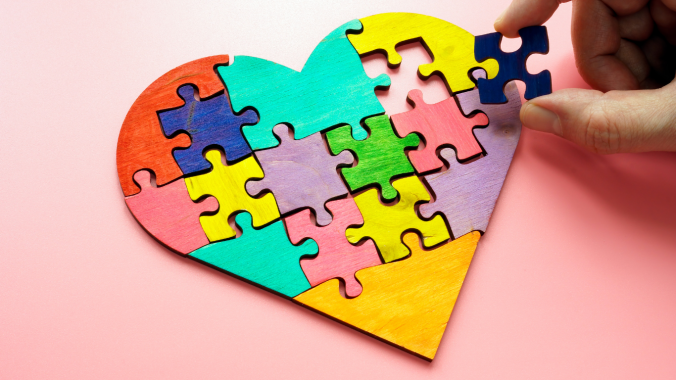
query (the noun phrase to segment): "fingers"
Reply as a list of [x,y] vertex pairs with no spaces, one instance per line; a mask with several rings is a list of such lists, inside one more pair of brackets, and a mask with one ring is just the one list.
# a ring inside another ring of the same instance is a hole
[[653,0],[650,5],[650,12],[659,30],[667,41],[672,45],[676,45],[676,1],[671,1],[673,4],[673,9],[666,5],[664,0]]
[[652,33],[654,24],[650,12],[649,7],[645,6],[638,11],[632,14],[618,18],[619,30],[620,37],[635,41],[643,41],[649,38]]
[[571,0],[514,0],[509,6],[495,22],[494,26],[496,31],[510,38],[519,37],[518,30],[527,26],[540,25],[547,21],[554,13],[560,4]]
[[593,152],[605,154],[625,152],[676,151],[676,84],[672,83],[658,90],[612,91],[605,94],[594,90],[569,89],[561,90],[549,95],[536,98],[528,102],[522,107],[520,116],[524,126],[532,129],[555,134],[565,138]]

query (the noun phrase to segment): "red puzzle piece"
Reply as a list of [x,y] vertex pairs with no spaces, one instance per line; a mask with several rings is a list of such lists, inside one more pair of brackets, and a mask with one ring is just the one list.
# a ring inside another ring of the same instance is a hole
[[425,139],[425,147],[421,150],[409,151],[409,158],[418,173],[423,173],[444,167],[437,153],[437,149],[445,145],[451,145],[455,147],[458,160],[464,160],[482,153],[482,149],[472,132],[473,127],[489,125],[486,114],[480,113],[470,118],[465,117],[459,109],[454,97],[449,98],[436,104],[428,104],[424,102],[421,91],[416,89],[410,91],[408,95],[409,100],[415,104],[415,108],[408,112],[392,115],[391,119],[399,135],[403,137],[413,132],[419,132]]
[[326,205],[333,215],[333,221],[328,225],[320,228],[312,222],[309,208],[284,219],[290,240],[294,244],[305,238],[313,238],[319,247],[319,253],[315,259],[301,259],[301,266],[310,283],[313,287],[333,278],[342,278],[346,285],[346,293],[348,297],[355,297],[362,293],[362,287],[354,276],[357,271],[365,268],[382,264],[380,257],[372,240],[368,240],[358,247],[347,242],[346,230],[349,225],[363,225],[363,219],[357,206],[352,198],[330,201]]

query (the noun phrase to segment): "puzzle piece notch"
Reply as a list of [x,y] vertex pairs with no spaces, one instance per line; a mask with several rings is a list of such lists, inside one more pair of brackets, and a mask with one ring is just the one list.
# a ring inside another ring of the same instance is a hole
[[361,127],[361,121],[367,117],[385,113],[374,92],[376,88],[390,86],[390,78],[384,74],[373,79],[366,75],[359,56],[348,40],[346,34],[347,30],[359,30],[363,27],[358,20],[353,20],[334,30],[315,48],[302,70],[298,72],[270,61],[248,56],[236,56],[232,65],[219,67],[218,72],[227,88],[235,111],[248,106],[254,107],[260,116],[259,124],[243,127],[243,133],[253,150],[259,150],[279,145],[272,132],[274,126],[281,123],[287,123],[293,126],[296,140],[338,125],[345,124],[352,126],[353,137],[358,140],[366,138],[368,133]]
[[466,160],[483,152],[473,133],[475,127],[488,125],[488,118],[482,112],[469,118],[465,117],[459,109],[454,96],[435,104],[428,104],[424,102],[421,90],[414,89],[409,92],[408,97],[409,101],[413,103],[415,108],[408,112],[392,115],[392,123],[400,136],[406,136],[411,133],[416,132],[421,134],[425,141],[425,147],[421,150],[414,150],[407,153],[417,173],[423,173],[442,168],[443,164],[437,155],[437,151],[440,147],[451,145],[457,150],[459,160]]
[[395,205],[385,205],[380,202],[376,188],[353,197],[364,219],[364,226],[356,228],[347,228],[346,233],[348,241],[354,244],[366,237],[373,239],[386,263],[401,259],[409,255],[410,251],[402,243],[402,235],[405,231],[416,230],[422,235],[425,247],[431,247],[451,238],[446,225],[441,216],[437,216],[427,221],[421,220],[416,213],[415,204],[430,200],[430,196],[425,187],[416,175],[399,179],[393,182],[394,188],[399,191],[400,199]]
[[394,200],[397,196],[397,192],[390,182],[393,177],[413,173],[414,169],[405,153],[405,148],[416,148],[420,142],[419,136],[413,134],[402,138],[396,137],[387,114],[368,118],[365,122],[371,133],[367,139],[359,141],[353,139],[349,133],[350,126],[344,126],[331,130],[326,133],[328,144],[333,154],[337,154],[345,150],[352,150],[357,156],[358,162],[356,166],[341,169],[341,173],[353,192],[374,184],[381,188],[383,200]]
[[316,242],[319,248],[319,255],[315,258],[301,260],[300,264],[306,276],[313,287],[334,278],[341,278],[345,283],[345,292],[348,297],[357,297],[362,291],[362,287],[355,277],[355,273],[362,269],[382,264],[379,254],[372,240],[368,240],[358,246],[350,244],[347,240],[345,232],[349,225],[363,225],[363,219],[359,210],[353,199],[347,198],[333,201],[327,203],[327,207],[334,216],[333,221],[328,225],[323,227],[313,224],[309,210],[303,210],[284,219],[291,243],[295,244],[308,237]]
[[327,200],[347,194],[348,190],[336,170],[339,165],[350,165],[354,162],[354,158],[350,152],[345,151],[336,156],[330,154],[321,135],[317,133],[299,140],[294,140],[290,135],[289,128],[285,125],[276,125],[273,131],[282,141],[281,145],[274,148],[258,151],[256,155],[265,175],[262,180],[247,182],[246,187],[249,194],[255,195],[266,189],[272,190],[282,215],[307,207],[314,209],[318,224],[325,225],[331,223],[332,217],[325,209],[325,204]]
[[530,74],[526,67],[526,60],[533,53],[548,54],[549,48],[547,30],[545,26],[530,26],[519,30],[522,43],[521,47],[517,51],[508,53],[503,52],[500,47],[502,35],[496,32],[476,37],[475,52],[475,57],[479,62],[489,58],[495,58],[499,63],[500,70],[493,79],[478,78],[478,86],[482,104],[494,104],[508,102],[503,90],[507,82],[514,80],[522,80],[526,85],[525,99],[529,100],[536,97],[552,93],[551,72],[545,70],[537,74]]
[[207,236],[211,242],[231,238],[237,234],[227,221],[230,215],[238,211],[247,211],[252,215],[254,227],[259,227],[267,224],[280,217],[276,202],[273,194],[266,194],[259,198],[251,198],[245,190],[245,182],[251,179],[263,178],[263,172],[253,156],[247,158],[233,165],[223,165],[221,152],[217,150],[208,150],[205,157],[211,164],[213,168],[210,172],[192,177],[184,178],[191,198],[194,202],[206,195],[214,196],[219,202],[220,206],[218,213],[214,215],[200,216],[200,222]]

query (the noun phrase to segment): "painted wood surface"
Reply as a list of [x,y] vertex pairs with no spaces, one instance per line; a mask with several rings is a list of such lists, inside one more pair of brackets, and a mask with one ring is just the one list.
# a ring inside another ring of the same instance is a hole
[[488,125],[488,119],[485,114],[479,113],[469,118],[465,117],[459,109],[454,96],[435,104],[424,103],[421,90],[411,90],[408,95],[409,101],[415,104],[415,108],[408,112],[392,115],[392,122],[399,135],[403,137],[414,132],[420,133],[425,141],[425,147],[421,150],[414,150],[407,153],[417,173],[423,173],[442,168],[444,164],[437,155],[437,150],[445,146],[451,145],[456,148],[458,160],[465,160],[482,153],[482,149],[472,132],[475,127]]
[[350,165],[355,160],[350,152],[343,152],[337,156],[331,156],[321,135],[317,133],[299,140],[294,140],[287,126],[283,125],[276,125],[273,132],[282,140],[282,144],[275,148],[258,151],[255,154],[264,172],[264,179],[257,181],[249,181],[246,185],[247,192],[253,196],[266,189],[270,190],[274,195],[281,214],[286,214],[302,208],[309,207],[315,211],[318,224],[325,225],[331,223],[332,217],[325,209],[325,201],[349,193],[337,171],[337,165]]
[[208,150],[205,157],[213,167],[212,172],[192,177],[184,178],[191,198],[196,201],[204,196],[214,196],[218,201],[220,206],[217,215],[200,216],[200,222],[208,238],[212,242],[233,237],[237,234],[228,223],[228,219],[233,212],[240,211],[247,211],[252,215],[254,227],[259,227],[271,222],[280,216],[273,194],[267,194],[257,199],[250,197],[245,190],[245,184],[248,179],[263,178],[263,172],[253,156],[247,158],[233,165],[223,165],[220,151],[215,150]]
[[248,106],[253,106],[261,117],[258,124],[244,127],[243,132],[252,149],[257,150],[272,147],[278,144],[272,133],[273,126],[280,123],[288,123],[293,126],[297,140],[333,126],[345,123],[352,125],[355,139],[364,139],[367,135],[359,123],[365,118],[385,112],[374,92],[375,87],[390,86],[389,76],[382,75],[374,79],[368,77],[364,71],[360,58],[346,37],[346,30],[361,30],[361,23],[356,19],[336,29],[318,44],[300,73],[284,66],[259,58],[244,56],[236,56],[232,65],[219,67],[218,71],[228,89],[234,110],[239,111]]
[[340,169],[343,176],[353,192],[370,185],[378,185],[382,191],[382,199],[391,200],[396,198],[397,192],[390,182],[393,177],[414,172],[414,169],[407,157],[404,149],[417,147],[420,141],[418,135],[411,135],[401,139],[395,135],[389,118],[385,115],[366,118],[366,124],[370,131],[370,136],[364,140],[354,140],[350,134],[350,126],[339,127],[326,133],[328,144],[333,154],[338,154],[344,150],[350,150],[356,153],[358,161],[357,166]]
[[434,202],[420,205],[419,212],[425,219],[440,211],[445,215],[454,236],[460,236],[475,230],[485,232],[512,160],[521,132],[519,113],[521,106],[521,99],[515,83],[511,82],[504,88],[510,100],[507,104],[491,105],[481,104],[479,91],[475,90],[457,95],[464,113],[468,114],[478,109],[486,113],[490,121],[488,128],[475,130],[477,138],[487,152],[485,156],[466,164],[460,164],[455,158],[455,153],[450,149],[442,149],[441,154],[450,166],[446,171],[429,175],[424,177],[436,197]]
[[395,50],[396,46],[403,43],[421,39],[435,61],[419,66],[419,73],[424,77],[428,77],[434,73],[439,72],[453,93],[472,89],[474,85],[469,76],[470,69],[480,67],[486,69],[489,78],[493,78],[498,72],[498,63],[494,60],[489,60],[479,63],[474,59],[475,39],[472,34],[446,21],[434,17],[410,13],[383,13],[360,19],[364,27],[362,33],[347,35],[350,41],[360,55],[364,55],[373,52],[385,51],[390,66],[398,66],[401,62],[401,57]]
[[421,220],[416,213],[415,204],[430,200],[430,195],[416,175],[399,179],[393,182],[393,187],[399,191],[400,197],[397,203],[392,205],[385,205],[380,202],[376,189],[371,189],[353,197],[364,219],[364,226],[346,229],[346,235],[349,242],[354,244],[366,237],[374,240],[385,262],[391,262],[405,257],[411,252],[401,241],[403,232],[410,230],[417,230],[423,237],[423,242],[426,247],[432,247],[450,238],[449,232],[441,216],[436,216],[428,221]]
[[178,94],[186,104],[181,108],[160,112],[159,116],[164,134],[168,137],[178,132],[185,132],[190,135],[192,143],[187,149],[176,149],[173,153],[175,159],[185,176],[210,169],[210,163],[204,159],[203,152],[205,148],[218,146],[224,150],[227,161],[234,162],[251,153],[250,149],[241,132],[241,125],[246,124],[254,124],[259,120],[254,110],[247,110],[240,115],[235,115],[232,111],[227,96],[222,94],[210,99],[199,101],[195,99],[196,95],[194,88],[190,85],[184,85],[178,88]]
[[184,180],[178,180],[160,187],[151,186],[151,174],[145,169],[134,174],[134,180],[142,189],[141,193],[125,198],[125,202],[136,219],[149,233],[166,246],[182,254],[187,254],[209,243],[206,235],[199,222],[200,213],[217,211],[219,206],[216,198],[210,197],[199,203],[195,203],[191,200]]
[[152,170],[156,177],[158,187],[179,178],[183,174],[172,156],[172,149],[190,146],[190,138],[183,134],[168,140],[162,132],[156,111],[182,106],[183,101],[176,93],[177,88],[186,83],[192,83],[198,88],[202,97],[208,97],[224,89],[222,83],[214,71],[214,65],[227,63],[229,58],[226,54],[198,59],[180,66],[166,73],[147,87],[130,108],[123,123],[118,140],[117,153],[117,166],[119,179],[125,196],[136,194],[141,190],[133,181],[133,174],[139,170],[146,169]]
[[453,309],[480,237],[479,232],[473,232],[430,251],[421,249],[418,237],[414,234],[404,235],[404,242],[413,251],[410,258],[397,262],[368,268],[358,272],[357,277],[365,289],[359,297],[352,299],[345,299],[338,294],[338,280],[331,280],[295,297],[296,301],[344,323],[418,355],[430,361],[434,358]]
[[317,244],[310,239],[299,246],[292,245],[289,241],[282,221],[278,221],[259,230],[252,228],[252,216],[248,213],[238,213],[235,218],[236,223],[242,230],[242,235],[237,238],[210,244],[193,252],[190,256],[208,264],[289,297],[293,297],[309,289],[310,285],[299,264],[301,257],[315,255],[318,251]]
[[547,54],[549,50],[547,31],[545,26],[531,26],[519,30],[522,42],[521,46],[517,51],[506,53],[501,50],[500,45],[503,36],[499,33],[492,33],[476,37],[475,52],[475,58],[480,61],[490,58],[497,59],[500,68],[497,76],[491,79],[482,78],[477,81],[482,103],[503,103],[508,102],[502,89],[506,83],[513,80],[522,80],[526,85],[526,91],[524,97],[528,99],[547,94],[552,92],[551,74],[547,69],[535,75],[529,73],[526,67],[526,60],[533,53]]
[[341,278],[345,283],[345,292],[348,297],[357,297],[362,291],[362,287],[355,277],[355,273],[359,270],[381,264],[381,260],[372,240],[368,240],[358,246],[353,245],[348,242],[345,233],[348,226],[363,224],[363,218],[357,206],[352,198],[346,198],[332,201],[327,203],[327,207],[334,216],[333,221],[328,225],[323,227],[315,225],[311,220],[310,210],[303,210],[284,219],[290,240],[294,245],[306,238],[314,239],[319,248],[319,255],[315,258],[301,260],[301,266],[310,283],[313,287],[333,278]]

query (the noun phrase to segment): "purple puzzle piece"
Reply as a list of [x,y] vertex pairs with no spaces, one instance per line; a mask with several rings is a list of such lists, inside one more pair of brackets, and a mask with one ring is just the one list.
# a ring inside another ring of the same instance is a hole
[[434,193],[436,201],[420,205],[420,214],[425,218],[431,218],[435,212],[442,212],[448,220],[455,239],[474,230],[485,231],[513,157],[521,132],[519,113],[521,106],[521,99],[515,83],[511,82],[504,87],[509,103],[490,105],[481,103],[478,89],[456,95],[464,112],[468,114],[475,110],[480,110],[488,116],[489,124],[486,128],[474,130],[475,135],[486,153],[480,158],[465,164],[458,163],[454,150],[447,148],[441,150],[440,154],[449,164],[449,170],[429,175],[424,177]]
[[273,131],[283,141],[279,146],[271,149],[261,150],[254,153],[263,168],[264,176],[262,180],[247,182],[246,188],[250,195],[255,195],[265,189],[271,190],[274,195],[282,215],[301,208],[310,207],[315,211],[317,224],[321,226],[328,224],[332,221],[332,217],[325,208],[326,201],[348,193],[347,189],[336,169],[339,164],[350,165],[355,160],[351,153],[345,151],[335,157],[330,154],[321,135],[316,133],[299,140],[295,140],[290,136],[288,126],[280,124],[274,127]]

